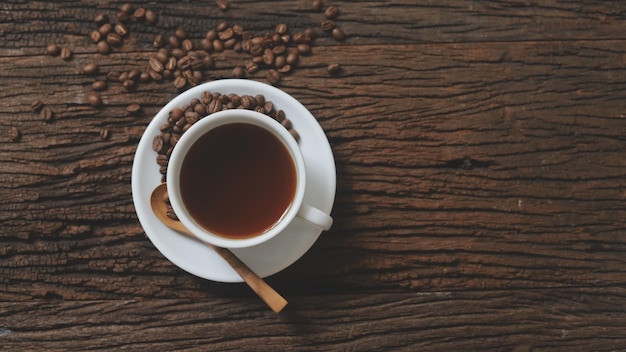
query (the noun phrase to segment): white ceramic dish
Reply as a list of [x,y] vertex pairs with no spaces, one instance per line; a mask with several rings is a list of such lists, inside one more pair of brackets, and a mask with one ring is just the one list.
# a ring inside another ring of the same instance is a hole
[[[189,273],[210,280],[220,282],[242,282],[241,277],[220,257],[211,249],[168,228],[160,222],[152,212],[149,202],[151,192],[160,182],[161,176],[155,159],[157,154],[152,148],[152,139],[159,134],[159,126],[167,122],[168,114],[173,108],[187,105],[192,98],[199,98],[204,91],[218,92],[224,94],[254,95],[261,94],[268,100],[272,101],[277,110],[282,109],[300,136],[299,144],[303,155],[307,171],[307,185],[304,198],[306,203],[330,214],[336,193],[336,173],[333,154],[325,134],[317,121],[305,107],[285,92],[272,86],[251,80],[235,79],[226,79],[206,83],[187,90],[168,103],[154,118],[146,129],[138,145],[133,164],[131,181],[134,206],[140,223],[153,244],[168,260]],[[306,253],[319,237],[321,230],[296,219],[279,234],[268,242],[252,247],[232,250],[239,258],[261,277],[270,276],[288,267]]]

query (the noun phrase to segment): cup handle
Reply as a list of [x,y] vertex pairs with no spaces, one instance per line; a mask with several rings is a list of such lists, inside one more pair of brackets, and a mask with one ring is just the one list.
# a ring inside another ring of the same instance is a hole
[[308,222],[313,225],[325,231],[329,230],[333,222],[332,217],[320,210],[306,204],[302,204],[298,213],[297,212],[297,216]]

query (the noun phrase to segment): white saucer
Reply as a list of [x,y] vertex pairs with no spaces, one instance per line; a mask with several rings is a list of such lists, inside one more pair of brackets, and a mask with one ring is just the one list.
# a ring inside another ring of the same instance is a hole
[[[157,153],[152,149],[152,140],[159,132],[159,126],[167,122],[168,114],[173,108],[186,106],[192,98],[199,98],[204,91],[218,92],[224,94],[254,95],[261,94],[268,100],[272,101],[277,110],[282,109],[300,136],[299,144],[302,152],[307,170],[307,185],[304,202],[330,214],[334,202],[336,187],[336,173],[333,154],[325,134],[318,122],[304,106],[288,94],[272,86],[251,80],[235,79],[226,79],[206,83],[190,89],[182,93],[167,104],[154,118],[146,129],[139,143],[134,159],[131,179],[133,200],[138,218],[147,235],[158,250],[170,261],[184,270],[199,277],[218,282],[242,282],[241,277],[220,257],[211,249],[168,228],[160,222],[152,212],[149,201],[152,190],[160,183],[161,177],[156,160]],[[270,276],[288,267],[308,251],[320,235],[320,230],[297,219],[281,233],[269,241],[254,247],[232,250],[237,256],[261,277]]]

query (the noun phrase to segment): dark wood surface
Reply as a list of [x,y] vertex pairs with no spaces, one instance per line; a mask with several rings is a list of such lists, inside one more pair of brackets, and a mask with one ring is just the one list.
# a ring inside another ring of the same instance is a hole
[[[94,79],[79,73],[85,63],[97,61],[104,72],[146,68],[154,35],[185,27],[195,42],[224,18],[260,36],[282,21],[293,31],[319,27],[324,15],[311,11],[309,1],[231,1],[228,12],[218,11],[214,1],[136,3],[159,13],[158,25],[130,24],[130,37],[112,55],[98,55],[88,37],[98,12],[114,17],[123,2],[7,2],[0,4],[0,330],[0,349],[8,351],[47,350],[212,350],[439,351],[472,350],[515,351],[626,351],[626,4],[621,2],[555,1],[335,1],[340,10],[337,22],[349,36],[340,44],[324,34],[313,43],[313,55],[304,58],[291,74],[284,76],[278,86],[299,100],[314,114],[327,135],[337,162],[337,195],[332,214],[336,222],[297,263],[266,280],[291,302],[276,316],[245,285],[216,283],[191,276],[165,259],[149,241],[137,219],[131,196],[131,169],[137,144],[153,115],[178,93],[172,83],[145,83],[129,94],[117,83],[102,94],[105,106],[96,110],[84,102]],[[231,77],[232,67],[249,61],[248,56],[230,51],[215,55],[216,68],[206,72],[205,81]],[[44,53],[49,42],[73,48],[75,57],[68,62]],[[54,111],[57,119],[46,123],[29,105],[38,98]],[[325,69],[329,63],[340,63],[344,69],[338,77],[330,77]],[[129,117],[126,105],[138,101],[145,113]],[[9,139],[12,127],[22,132],[19,141]],[[110,139],[100,139],[102,128],[110,131]],[[265,82],[264,72],[249,78]]]

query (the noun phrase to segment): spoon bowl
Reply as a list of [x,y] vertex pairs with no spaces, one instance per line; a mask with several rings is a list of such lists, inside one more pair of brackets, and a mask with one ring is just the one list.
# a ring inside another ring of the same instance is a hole
[[171,218],[167,215],[168,209],[166,202],[167,198],[167,183],[160,183],[152,192],[150,198],[150,204],[153,212],[158,219],[168,227],[186,236],[196,240],[211,248],[231,266],[242,278],[248,285],[275,313],[279,312],[287,305],[287,301],[244,263],[238,258],[228,249],[216,246],[200,239],[194,235],[180,222]]

